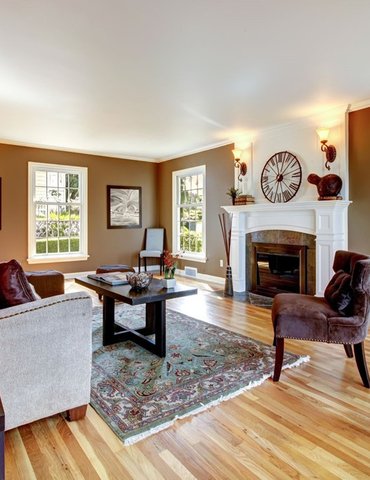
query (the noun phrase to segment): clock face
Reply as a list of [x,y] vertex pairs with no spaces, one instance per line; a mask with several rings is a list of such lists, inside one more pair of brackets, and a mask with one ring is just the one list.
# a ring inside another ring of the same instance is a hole
[[286,151],[274,154],[266,163],[262,171],[261,178],[261,186],[264,196],[272,203],[280,203],[287,202],[295,196],[300,186],[302,178],[302,170],[299,162],[296,156]]

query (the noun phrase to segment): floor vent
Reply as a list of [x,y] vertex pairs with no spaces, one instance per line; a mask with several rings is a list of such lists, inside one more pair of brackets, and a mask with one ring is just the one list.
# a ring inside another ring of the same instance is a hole
[[197,268],[185,266],[184,273],[186,276],[193,277],[197,277]]

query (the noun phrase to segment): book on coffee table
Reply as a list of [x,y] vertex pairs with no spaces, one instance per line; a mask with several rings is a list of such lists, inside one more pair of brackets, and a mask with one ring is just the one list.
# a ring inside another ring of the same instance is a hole
[[114,272],[116,273],[94,274],[90,274],[89,273],[88,278],[106,283],[113,286],[116,285],[121,285],[128,284],[127,278],[126,277],[126,273]]

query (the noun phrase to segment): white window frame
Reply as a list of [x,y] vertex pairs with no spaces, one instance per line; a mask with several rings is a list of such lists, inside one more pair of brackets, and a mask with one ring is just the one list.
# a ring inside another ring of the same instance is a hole
[[[191,261],[203,263],[207,262],[206,251],[206,166],[204,165],[189,168],[172,172],[172,247],[173,251],[180,254],[180,258],[186,259]],[[180,177],[194,175],[203,174],[203,202],[202,207],[203,211],[202,218],[202,240],[203,252],[199,253],[181,253],[180,246],[179,215],[179,211],[180,209],[178,199],[179,199]]]
[[[87,231],[88,233],[88,208],[87,203],[88,199],[87,192],[88,171],[87,167],[81,167],[66,165],[52,164],[29,162],[28,165],[28,258],[27,260],[29,264],[49,263],[61,262],[80,261],[87,260],[89,257],[87,248],[88,242]],[[51,171],[75,174],[80,174],[80,213],[81,217],[80,222],[80,252],[67,253],[36,254],[36,244],[35,191],[35,171],[44,171]]]

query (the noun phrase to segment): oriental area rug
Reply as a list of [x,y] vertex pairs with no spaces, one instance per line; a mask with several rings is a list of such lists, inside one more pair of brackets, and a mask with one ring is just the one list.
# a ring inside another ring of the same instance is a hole
[[[275,348],[252,339],[167,309],[167,357],[160,358],[130,341],[102,347],[102,308],[97,306],[94,310],[93,327],[93,355],[91,405],[126,445],[134,443],[173,424],[177,419],[195,414],[258,385],[271,376],[274,368]],[[143,327],[144,306],[116,305],[116,322],[134,328]],[[308,358],[286,352],[284,356],[283,368],[290,368],[309,360]]]

